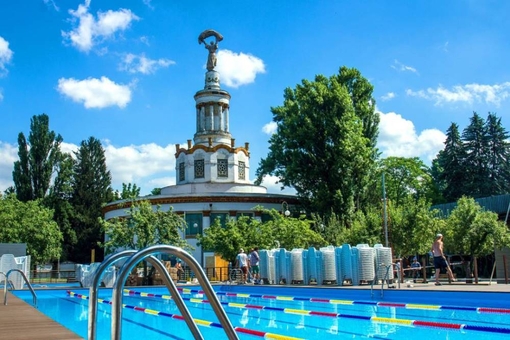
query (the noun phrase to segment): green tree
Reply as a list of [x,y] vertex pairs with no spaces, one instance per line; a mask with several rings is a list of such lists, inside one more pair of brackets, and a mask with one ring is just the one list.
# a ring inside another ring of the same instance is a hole
[[318,233],[310,229],[310,221],[303,218],[284,217],[274,209],[266,212],[272,216],[270,220],[264,223],[250,217],[246,216],[241,217],[237,220],[233,219],[228,220],[225,226],[222,227],[218,218],[209,228],[204,230],[203,234],[197,237],[200,245],[207,249],[212,250],[219,255],[225,260],[230,262],[234,262],[240,248],[249,249],[256,246],[262,249],[273,249],[277,240],[280,247],[288,249],[325,246],[326,242]]
[[489,113],[486,123],[487,143],[488,143],[487,150],[488,153],[486,166],[487,166],[488,177],[486,181],[487,193],[490,195],[500,195],[510,192],[510,145],[508,141],[509,135],[502,125],[501,118],[498,118],[494,113]]
[[428,253],[431,247],[431,241],[438,232],[446,233],[445,224],[444,220],[439,217],[437,211],[430,209],[430,204],[425,198],[417,199],[407,196],[401,204],[397,205],[390,204],[388,209],[389,223],[389,232],[392,246],[395,255],[399,257],[416,254],[421,255]]
[[104,150],[99,140],[91,137],[86,141],[82,141],[79,149],[75,153],[76,161],[73,171],[73,192],[71,201],[74,211],[72,222],[72,226],[77,236],[78,241],[75,248],[70,255],[73,261],[81,263],[85,263],[90,262],[90,253],[93,248],[95,251],[97,260],[101,261],[103,257],[103,250],[98,244],[103,241],[103,235],[99,218],[102,217],[102,206],[106,203],[111,202],[113,198],[113,192],[111,188],[111,175],[106,166],[106,159],[104,154]]
[[160,195],[161,193],[161,188],[153,188],[151,191],[151,195],[156,196],[156,195]]
[[18,134],[19,160],[14,163],[13,180],[15,185],[15,189],[18,199],[24,202],[40,198],[44,198],[47,194],[51,183],[51,179],[60,157],[60,145],[62,141],[62,137],[49,130],[49,117],[45,114],[32,116],[30,127],[30,132],[28,142],[22,132]]
[[27,243],[27,255],[31,255],[31,263],[35,265],[42,264],[60,257],[61,251],[62,234],[53,218],[53,211],[47,208],[41,204],[40,200],[34,200],[26,202],[19,201],[13,194],[5,197],[0,197],[0,243]]
[[54,211],[54,219],[57,223],[64,238],[62,246],[62,255],[61,260],[66,261],[70,259],[73,250],[77,243],[77,235],[71,224],[74,214],[74,210],[71,204],[71,200],[73,192],[73,168],[75,163],[70,154],[62,154],[57,167],[57,175],[55,178],[53,186],[50,187],[49,193],[44,199],[44,205],[50,208]]
[[127,183],[129,184],[123,183],[122,184],[122,192],[115,191],[114,196],[114,200],[133,199],[139,197],[140,195],[141,188],[139,187],[135,184]]
[[[154,211],[150,201],[143,200],[141,201],[132,201],[125,217],[118,217],[106,220],[100,219],[102,229],[108,237],[102,245],[105,249],[106,253],[111,253],[123,248],[140,250],[152,245],[165,244],[190,249],[189,245],[181,236],[184,231],[186,223],[182,217],[175,213],[171,207],[168,211],[164,211],[159,204]],[[144,278],[149,278],[147,271],[146,261],[144,264]]]
[[449,252],[469,255],[478,257],[491,254],[497,249],[510,246],[510,235],[507,228],[503,222],[499,221],[496,213],[486,211],[472,198],[462,197],[457,203],[447,220],[450,232],[445,239],[445,247]]
[[467,180],[466,159],[466,152],[460,136],[458,124],[452,123],[447,132],[447,137],[444,150],[440,151],[436,159],[437,160],[435,169],[436,173],[436,186],[443,189],[443,196],[447,201],[451,202],[455,201],[466,193]]
[[375,144],[377,137],[378,115],[374,112],[375,102],[372,96],[373,87],[357,70],[342,67],[339,73],[329,78],[321,75],[316,76],[313,82],[304,80],[293,89],[285,89],[283,106],[271,108],[273,120],[277,125],[277,132],[271,136],[268,156],[260,162],[256,175],[256,183],[260,183],[265,175],[276,175],[283,186],[294,187],[306,211],[327,215],[333,212],[345,220],[351,218],[355,210],[360,208],[366,199],[369,190],[367,188],[374,175],[376,153]]
[[386,197],[393,202],[394,205],[400,205],[407,197],[422,198],[431,198],[434,194],[434,190],[433,181],[428,168],[418,157],[409,158],[399,157],[387,157],[381,161],[380,169],[385,175],[385,183]]
[[488,139],[484,120],[475,112],[474,112],[469,124],[463,132],[462,137],[466,154],[465,161],[465,172],[467,175],[466,183],[467,189],[464,194],[475,198],[488,196],[491,192],[488,192],[487,181],[489,174],[487,165],[488,161]]

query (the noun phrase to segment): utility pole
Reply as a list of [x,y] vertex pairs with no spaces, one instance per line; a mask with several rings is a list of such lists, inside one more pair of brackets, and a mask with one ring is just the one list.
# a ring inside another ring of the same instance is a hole
[[387,217],[387,204],[385,186],[385,176],[383,172],[382,175],[382,186],[383,206],[383,216],[384,224],[385,242],[385,246],[388,247],[389,246],[388,237]]

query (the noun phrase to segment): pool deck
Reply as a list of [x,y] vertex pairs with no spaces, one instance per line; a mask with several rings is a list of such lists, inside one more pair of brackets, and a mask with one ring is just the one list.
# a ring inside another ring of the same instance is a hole
[[[21,339],[45,339],[49,340],[68,339],[82,339],[82,338],[41,313],[30,304],[26,303],[17,297],[8,292],[8,305],[0,304],[0,323],[2,326],[0,330],[0,339],[20,340]],[[400,284],[400,289],[397,285],[395,289],[408,290],[454,291],[498,292],[510,293],[510,284],[482,281],[478,284],[467,284],[464,282],[455,282],[451,284],[443,281],[441,286],[435,286],[433,281],[426,283],[414,283],[409,281]],[[332,289],[371,289],[371,284],[356,286],[319,286],[322,287],[328,287]],[[374,289],[381,289],[381,284],[374,285]],[[3,302],[4,299],[3,289],[0,293]]]
[[0,295],[2,303],[0,305],[0,324],[2,325],[0,329],[0,339],[18,340],[41,339],[47,340],[58,339],[83,339],[70,330],[62,326],[48,317],[41,313],[31,305],[26,303],[22,300],[8,292],[7,299],[7,305],[4,305],[4,293],[2,289]]

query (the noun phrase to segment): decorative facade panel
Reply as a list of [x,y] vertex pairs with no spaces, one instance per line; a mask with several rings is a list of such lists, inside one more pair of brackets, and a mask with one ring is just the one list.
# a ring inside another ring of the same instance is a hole
[[185,164],[184,162],[180,162],[179,165],[179,181],[184,181],[185,179]]
[[238,166],[238,178],[241,180],[245,180],[245,162],[241,161],[239,161]]
[[204,161],[203,159],[201,160],[195,160],[194,162],[194,166],[195,178],[204,178],[205,176],[204,165]]
[[228,177],[228,160],[226,159],[218,159],[217,164],[217,173],[218,177]]

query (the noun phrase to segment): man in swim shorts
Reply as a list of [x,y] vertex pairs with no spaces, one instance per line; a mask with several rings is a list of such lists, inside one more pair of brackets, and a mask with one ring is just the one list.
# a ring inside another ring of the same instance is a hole
[[436,237],[431,249],[434,257],[434,266],[436,271],[435,274],[435,285],[440,286],[439,278],[441,270],[445,268],[447,272],[450,282],[455,281],[453,274],[446,260],[446,258],[443,252],[443,235],[439,233]]

